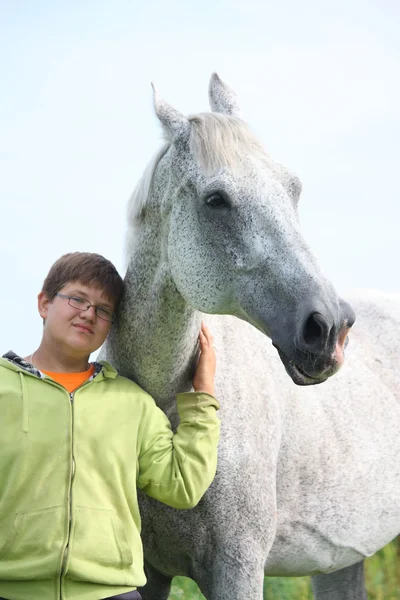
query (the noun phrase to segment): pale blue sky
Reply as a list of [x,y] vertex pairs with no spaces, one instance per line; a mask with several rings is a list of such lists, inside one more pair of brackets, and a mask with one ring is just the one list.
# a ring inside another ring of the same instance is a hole
[[296,171],[304,184],[300,212],[305,236],[339,292],[352,287],[377,288],[400,292],[399,248],[400,196],[398,178],[400,158],[400,4],[395,0],[336,0],[331,2],[287,0],[272,3],[234,0],[174,1],[77,1],[41,2],[0,0],[0,246],[3,264],[0,303],[1,352],[11,349],[28,355],[40,342],[41,324],[36,308],[36,296],[50,265],[63,253],[76,250],[98,251],[112,260],[123,274],[123,250],[126,202],[143,170],[160,143],[161,132],[153,113],[150,80],[155,82],[161,94],[184,113],[207,110],[207,81],[214,70],[238,92],[244,114],[273,157]]

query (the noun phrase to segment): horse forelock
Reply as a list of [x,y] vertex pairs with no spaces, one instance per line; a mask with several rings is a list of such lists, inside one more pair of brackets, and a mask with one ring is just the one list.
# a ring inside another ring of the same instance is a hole
[[256,156],[263,161],[268,162],[268,157],[261,144],[245,122],[238,118],[219,113],[201,113],[188,118],[192,125],[190,133],[190,150],[204,171],[206,175],[214,175],[219,169],[228,168],[235,172],[243,166],[242,156]]

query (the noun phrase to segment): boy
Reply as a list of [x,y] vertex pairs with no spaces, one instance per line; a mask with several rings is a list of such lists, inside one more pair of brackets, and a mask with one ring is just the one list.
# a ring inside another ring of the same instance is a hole
[[212,481],[216,467],[219,423],[215,413],[219,406],[214,396],[215,355],[209,330],[203,326],[199,336],[201,354],[193,381],[195,392],[179,394],[177,400],[181,423],[174,436],[167,418],[148,394],[133,382],[122,377],[106,361],[89,363],[89,355],[102,345],[109,331],[123,291],[123,282],[113,265],[100,255],[87,253],[72,253],[63,256],[52,266],[38,297],[38,309],[44,323],[41,345],[29,357],[21,358],[9,351],[0,361],[0,596],[9,600],[97,600],[105,598],[139,600],[141,595],[135,589],[145,584],[136,485],[149,495],[176,508],[190,508],[196,505]]

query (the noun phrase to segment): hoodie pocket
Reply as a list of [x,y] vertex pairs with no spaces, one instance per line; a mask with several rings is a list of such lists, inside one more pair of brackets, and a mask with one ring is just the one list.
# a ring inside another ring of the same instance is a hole
[[64,537],[65,521],[65,509],[61,506],[32,511],[16,513],[3,545],[0,550],[0,580],[27,579],[37,580],[54,578],[58,573]]
[[71,543],[70,560],[68,568],[68,577],[79,580],[87,578],[88,573],[98,572],[97,576],[104,577],[104,573],[110,569],[120,570],[129,567],[133,561],[132,551],[127,539],[122,522],[113,510],[82,507],[75,507],[71,537]]

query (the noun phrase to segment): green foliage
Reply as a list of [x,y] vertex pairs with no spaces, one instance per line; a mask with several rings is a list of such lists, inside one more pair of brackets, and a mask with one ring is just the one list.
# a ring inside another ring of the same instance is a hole
[[204,596],[200,592],[197,586],[191,579],[184,577],[174,577],[173,583],[169,600],[204,600]]
[[[366,582],[369,600],[400,600],[400,542],[398,538],[365,562]],[[308,577],[302,578],[265,578],[264,600],[312,600],[311,584]],[[183,577],[175,577],[169,600],[205,600],[195,583],[190,579]]]
[[396,600],[400,599],[400,537],[395,540],[366,561],[366,581],[368,597],[374,600]]

